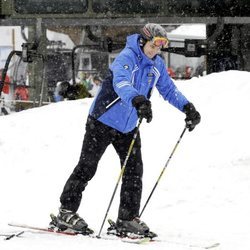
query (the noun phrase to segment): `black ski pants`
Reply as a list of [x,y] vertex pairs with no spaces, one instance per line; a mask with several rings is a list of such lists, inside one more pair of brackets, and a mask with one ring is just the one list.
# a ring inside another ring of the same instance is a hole
[[[96,173],[98,163],[109,144],[112,144],[120,158],[121,166],[122,166],[127,155],[135,130],[124,134],[102,123],[90,116],[89,115],[86,125],[86,131],[83,142],[80,158],[78,163],[66,183],[60,198],[60,201],[63,208],[76,212],[80,205],[82,197],[82,193],[89,182]],[[120,205],[119,207],[118,218],[125,220],[130,220],[139,215],[142,187],[143,166],[141,154],[141,143],[140,134],[138,133],[134,146],[126,165],[122,179],[122,183],[120,195]]]

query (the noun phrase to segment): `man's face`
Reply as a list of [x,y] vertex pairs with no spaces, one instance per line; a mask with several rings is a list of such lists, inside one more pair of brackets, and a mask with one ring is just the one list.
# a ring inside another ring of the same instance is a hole
[[152,41],[147,41],[143,48],[143,51],[147,57],[151,59],[156,56],[156,55],[160,53],[161,47],[161,46],[159,47],[155,45],[154,45]]

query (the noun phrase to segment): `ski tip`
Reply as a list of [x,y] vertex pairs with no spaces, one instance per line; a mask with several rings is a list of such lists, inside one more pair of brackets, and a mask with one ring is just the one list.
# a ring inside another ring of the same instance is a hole
[[11,234],[5,237],[4,240],[9,240],[15,237],[19,237],[26,231],[22,231],[18,233]]

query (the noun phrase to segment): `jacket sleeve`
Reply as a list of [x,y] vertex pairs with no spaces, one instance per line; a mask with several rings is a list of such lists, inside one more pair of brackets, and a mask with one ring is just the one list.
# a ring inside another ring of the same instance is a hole
[[133,60],[131,55],[130,57],[128,53],[121,53],[115,60],[111,66],[110,68],[113,73],[113,86],[115,91],[120,98],[124,101],[131,106],[132,106],[132,99],[139,94],[135,87],[134,89],[133,83],[133,79],[135,64]]
[[166,100],[172,105],[178,109],[183,112],[183,106],[189,102],[185,96],[180,92],[172,80],[169,76],[165,67],[162,67],[161,73],[161,77],[160,77],[158,82],[156,85],[156,87],[164,99],[165,100]]

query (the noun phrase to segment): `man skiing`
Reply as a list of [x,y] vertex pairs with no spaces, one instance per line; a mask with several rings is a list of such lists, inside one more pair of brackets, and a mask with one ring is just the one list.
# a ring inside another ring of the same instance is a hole
[[[86,125],[86,129],[79,161],[66,183],[60,198],[61,205],[57,216],[53,223],[62,230],[70,229],[85,234],[93,232],[88,228],[88,224],[76,213],[80,205],[82,197],[82,193],[85,189],[88,183],[95,174],[100,159],[108,146],[113,145],[120,159],[121,166],[125,159],[136,128],[138,118],[145,119],[149,123],[152,119],[152,114],[151,103],[149,99],[153,88],[156,87],[163,98],[178,109],[186,114],[185,123],[190,132],[200,121],[200,114],[196,110],[194,106],[177,88],[167,73],[166,67],[163,60],[158,54],[162,48],[167,47],[168,43],[167,34],[164,28],[158,24],[148,23],[143,28],[140,34],[134,34],[127,37],[127,42],[125,47],[117,57],[110,67],[110,73],[103,81],[100,89],[94,100],[90,109]],[[142,184],[143,166],[141,152],[141,141],[139,132],[134,143],[132,153],[129,158],[124,172],[122,178],[122,184],[120,194],[120,203],[116,225],[116,229],[118,233],[123,234],[131,233],[140,235],[144,235],[150,231],[149,227],[139,219],[139,213],[142,190]]]

